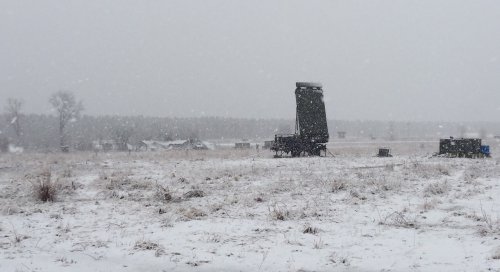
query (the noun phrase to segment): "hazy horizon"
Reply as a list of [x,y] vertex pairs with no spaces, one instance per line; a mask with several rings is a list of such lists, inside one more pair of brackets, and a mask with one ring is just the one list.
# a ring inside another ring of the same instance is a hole
[[24,112],[50,114],[49,95],[59,90],[71,90],[84,103],[86,115],[104,115],[178,117],[218,116],[234,118],[295,119],[295,81],[318,81],[323,83],[327,115],[330,120],[431,121],[444,122],[500,122],[500,36],[500,2],[496,1],[267,1],[86,1],[7,1],[0,2],[0,35],[4,42],[0,44],[0,107],[2,111],[8,97],[22,98],[25,102]]

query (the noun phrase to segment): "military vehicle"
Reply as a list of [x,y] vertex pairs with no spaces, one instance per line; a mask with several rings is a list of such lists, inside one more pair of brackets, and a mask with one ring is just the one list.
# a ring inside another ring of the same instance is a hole
[[454,139],[452,136],[448,139],[440,139],[439,152],[439,156],[454,157],[477,158],[487,157],[491,157],[489,145],[482,145],[482,140],[477,138],[460,138]]
[[390,149],[385,147],[381,147],[383,148],[379,148],[378,152],[377,157],[392,157]]
[[320,156],[323,151],[326,156],[326,144],[329,139],[325,106],[323,99],[323,92],[321,83],[303,82],[297,82],[295,91],[296,103],[296,121],[294,134],[277,134],[270,149],[276,153],[274,157],[281,157],[285,154],[293,157],[304,156]]

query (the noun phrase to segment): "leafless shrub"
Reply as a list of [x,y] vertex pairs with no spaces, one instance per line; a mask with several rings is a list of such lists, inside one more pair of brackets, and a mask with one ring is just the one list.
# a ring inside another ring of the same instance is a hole
[[395,166],[392,162],[392,164],[388,164],[384,166],[384,170],[390,172],[394,171],[395,170]]
[[71,231],[71,227],[67,222],[65,226],[62,222],[61,222],[57,228],[60,232],[61,233],[63,234],[68,233]]
[[162,201],[168,202],[172,201],[173,198],[171,193],[169,189],[157,184],[156,187],[155,196],[154,194],[155,199]]
[[296,239],[287,239],[285,242],[290,245],[297,246],[303,246],[305,245]]
[[135,250],[143,250],[141,251],[151,250],[155,251],[155,256],[158,257],[165,254],[165,252],[163,246],[148,240],[140,240],[136,242],[133,248]]
[[424,188],[424,193],[426,196],[435,195],[439,195],[447,193],[449,191],[450,187],[447,181],[443,181],[445,182],[438,182],[429,184],[428,186]]
[[105,188],[109,190],[117,190],[121,189],[125,186],[132,184],[132,180],[130,177],[131,173],[129,172],[119,171],[115,171],[108,175],[106,172],[101,172],[99,176],[100,181],[105,181]]
[[435,169],[437,170],[437,172],[443,175],[449,176],[450,174],[450,169],[445,166],[441,164],[438,164]]
[[108,180],[109,176],[106,172],[103,171],[99,173],[99,179],[102,180]]
[[357,198],[361,195],[355,190],[351,190],[349,193],[351,197]]
[[130,169],[118,169],[120,170],[116,170],[112,172],[111,171],[110,177],[122,178],[125,177],[132,176],[133,173],[132,172]]
[[62,218],[61,214],[57,213],[53,213],[49,215],[49,218],[54,219],[60,219]]
[[341,191],[346,190],[347,186],[347,182],[345,180],[341,179],[336,179],[332,181],[330,185],[330,192],[335,193]]
[[57,186],[58,187],[57,190],[58,194],[66,195],[70,195],[74,193],[77,189],[81,189],[84,187],[83,184],[80,183],[76,181],[72,180],[64,179],[65,178],[61,179],[58,179]]
[[195,219],[203,217],[207,215],[205,212],[199,209],[192,207],[191,208],[185,209],[180,209],[180,211],[186,219],[192,220]]
[[350,264],[348,258],[344,256],[341,256],[335,252],[331,254],[329,259],[330,259],[331,262],[335,264],[342,264],[348,266]]
[[239,197],[235,194],[231,195],[230,195],[226,197],[225,196],[224,202],[230,205],[233,205],[238,203],[239,201]]
[[351,190],[349,193],[352,198],[356,198],[361,200],[365,200],[367,199],[366,196],[362,195],[356,190]]
[[211,243],[220,243],[222,240],[222,236],[219,234],[211,234],[207,237],[206,242]]
[[177,217],[172,214],[168,214],[168,215],[164,217],[161,226],[164,227],[173,227]]
[[69,178],[73,176],[72,169],[69,167],[68,167],[64,169],[61,175],[61,176],[65,178]]
[[210,205],[209,204],[209,208],[210,212],[215,213],[223,209],[225,204],[223,203],[214,203]]
[[204,197],[205,195],[203,191],[198,189],[197,189],[186,192],[183,196],[183,197],[187,199],[191,198]]
[[156,243],[152,242],[148,240],[140,240],[135,242],[134,249],[137,250],[155,250],[161,247],[160,246],[160,245]]
[[410,164],[409,168],[406,168],[412,173],[416,175],[421,178],[427,178],[425,179],[433,178],[445,175],[447,176],[451,174],[450,173],[449,169],[445,166],[440,164],[426,164],[416,161],[415,161],[411,163]]
[[64,255],[63,257],[59,257],[55,259],[55,262],[61,262],[63,266],[69,266],[69,265],[77,263],[75,260],[71,259],[68,260]]
[[491,258],[492,259],[496,260],[500,260],[500,248],[497,248],[493,254]]
[[401,182],[394,181],[393,179],[389,178],[384,174],[380,176],[370,180],[366,182],[366,184],[371,186],[369,189],[373,194],[378,193],[382,195],[383,196],[385,196],[385,192],[402,189],[401,188]]
[[424,200],[424,202],[421,206],[422,210],[426,211],[433,210],[437,205],[439,201],[438,200],[434,198],[430,200],[426,197]]
[[466,183],[471,183],[477,179],[481,174],[481,169],[475,166],[474,166],[466,169],[463,174],[464,181],[468,182]]
[[132,183],[130,187],[131,190],[148,190],[154,185],[150,182],[148,181],[136,181]]
[[185,263],[193,267],[197,267],[203,264],[207,264],[211,262],[210,261],[204,260],[192,260],[194,261],[189,261]]
[[120,194],[118,191],[113,190],[113,191],[107,193],[106,196],[112,199],[122,199],[126,196]]
[[394,212],[385,217],[385,219],[378,224],[385,225],[398,227],[409,228],[416,228],[418,227],[415,218],[409,218],[402,212]]
[[292,187],[288,185],[291,183],[290,182],[286,182],[286,185],[285,182],[278,182],[274,184],[273,185],[270,189],[272,194],[278,194],[288,192],[290,192]]
[[276,204],[270,207],[269,208],[269,213],[270,217],[274,220],[284,221],[285,220],[289,217],[290,214],[288,210],[285,205],[282,205]]
[[11,215],[19,213],[21,211],[18,206],[7,205],[2,208],[2,214],[5,215]]

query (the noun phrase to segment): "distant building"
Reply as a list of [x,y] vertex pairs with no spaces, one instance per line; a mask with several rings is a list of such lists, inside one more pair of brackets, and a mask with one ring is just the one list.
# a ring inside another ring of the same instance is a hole
[[270,141],[265,141],[263,147],[263,149],[270,149],[272,145],[274,142],[274,140]]
[[137,146],[137,150],[142,151],[147,151],[170,150],[186,150],[190,149],[197,150],[205,150],[209,149],[208,147],[208,143],[203,142],[198,140],[183,140],[165,141],[145,140],[139,142]]
[[344,131],[338,131],[337,134],[338,134],[338,138],[341,139],[345,139],[346,137],[346,132]]
[[92,146],[93,150],[98,151],[102,151],[106,152],[111,151],[130,151],[135,149],[133,145],[127,144],[119,143],[114,140],[97,140],[92,142]]
[[116,151],[120,149],[120,147],[118,143],[117,143],[113,140],[97,140],[92,142],[92,146],[94,150],[99,151],[106,151],[104,152],[111,151]]
[[251,148],[251,146],[249,142],[238,142],[240,143],[235,143],[235,148],[238,149],[247,149]]

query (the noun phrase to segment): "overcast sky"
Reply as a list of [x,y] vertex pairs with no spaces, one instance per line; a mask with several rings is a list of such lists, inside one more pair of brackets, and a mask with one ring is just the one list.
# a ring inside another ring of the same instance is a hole
[[295,118],[294,90],[296,81],[318,81],[323,83],[328,119],[488,121],[500,121],[500,1],[454,0],[379,1],[371,0],[280,1],[148,0],[99,0],[45,1],[0,0],[0,107],[4,106],[7,97],[24,98],[26,112],[50,113],[48,98],[51,93],[60,90],[72,90],[84,103],[85,113],[95,115],[105,114],[165,116],[219,116],[253,118]]

